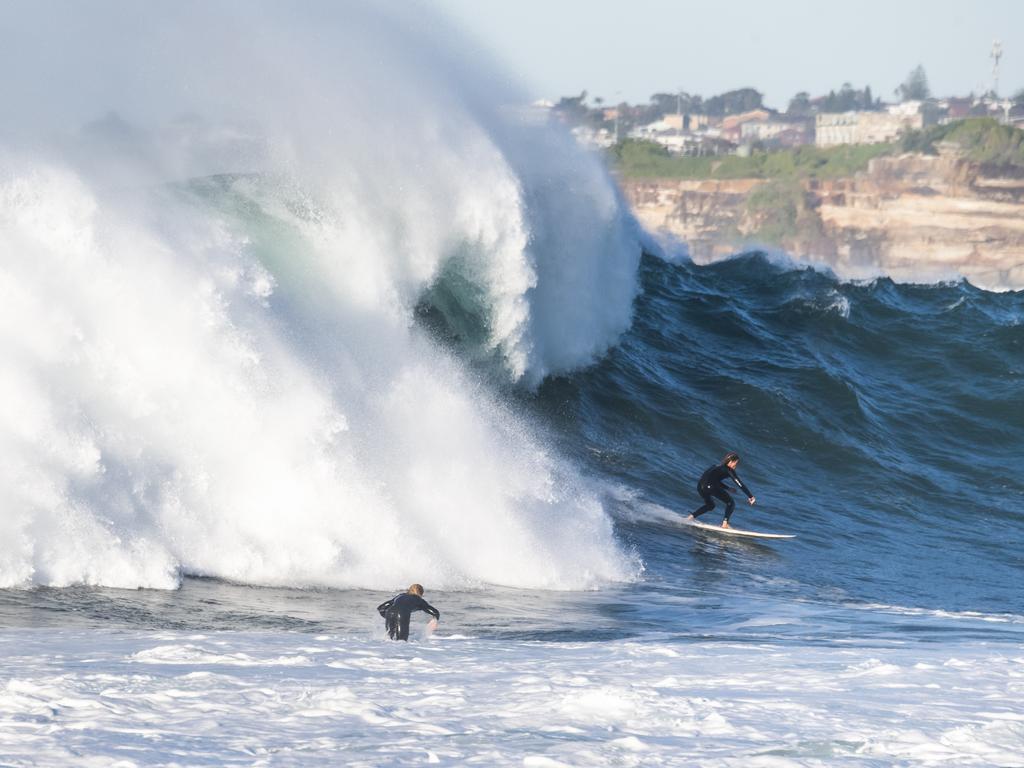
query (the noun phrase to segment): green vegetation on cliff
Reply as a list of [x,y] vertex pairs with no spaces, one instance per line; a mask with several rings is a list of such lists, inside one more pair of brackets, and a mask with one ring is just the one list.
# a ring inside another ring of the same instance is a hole
[[985,167],[988,171],[1013,176],[1024,174],[1024,131],[988,118],[976,118],[907,133],[894,143],[866,145],[846,145],[829,148],[803,147],[768,152],[754,151],[746,156],[735,155],[694,157],[670,154],[666,148],[654,142],[627,140],[610,149],[610,164],[626,180],[661,179],[728,180],[735,179],[762,179],[764,183],[754,185],[744,199],[741,219],[718,233],[724,240],[751,241],[791,248],[798,242],[813,244],[825,236],[822,221],[816,210],[810,180],[847,178],[867,169],[870,161],[877,157],[907,153],[936,154],[947,147],[954,148],[965,161]]
[[935,154],[943,144],[956,144],[966,160],[983,165],[1024,169],[1024,131],[989,118],[972,118],[908,133],[898,142],[866,145],[846,145],[828,148],[809,146],[773,151],[755,150],[747,156],[732,155],[714,156],[683,156],[671,154],[666,148],[654,142],[628,139],[610,149],[612,166],[625,178],[733,179],[742,178],[775,179],[829,179],[845,177],[866,169],[870,160],[876,157],[904,152]]
[[652,142],[629,139],[618,144],[610,150],[613,166],[625,178],[735,179],[740,178],[778,179],[841,178],[865,169],[872,158],[894,153],[898,147],[894,144],[849,145],[830,148],[807,146],[769,152],[755,150],[747,156],[732,155],[695,157],[674,155],[661,145]]
[[973,118],[909,133],[901,141],[901,151],[936,154],[941,143],[956,144],[965,159],[982,165],[1024,168],[1024,131],[1001,123],[991,118]]
[[753,189],[745,201],[745,213],[757,222],[757,239],[764,244],[779,245],[798,239],[809,240],[821,234],[820,220],[808,205],[806,194],[798,179],[793,178],[771,180]]

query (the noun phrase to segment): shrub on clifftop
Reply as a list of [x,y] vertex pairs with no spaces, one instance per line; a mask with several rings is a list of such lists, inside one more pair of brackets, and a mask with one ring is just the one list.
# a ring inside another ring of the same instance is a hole
[[731,179],[746,178],[770,179],[843,178],[865,169],[872,158],[893,153],[895,147],[891,144],[849,145],[826,148],[808,146],[768,152],[755,150],[748,156],[728,155],[699,157],[672,155],[662,146],[652,142],[628,139],[610,149],[610,158],[613,166],[625,178]]
[[927,154],[937,154],[937,144],[945,142],[959,145],[965,159],[984,165],[1024,168],[1024,131],[1001,123],[991,118],[973,118],[910,133],[903,137],[901,147],[904,152],[919,152]]

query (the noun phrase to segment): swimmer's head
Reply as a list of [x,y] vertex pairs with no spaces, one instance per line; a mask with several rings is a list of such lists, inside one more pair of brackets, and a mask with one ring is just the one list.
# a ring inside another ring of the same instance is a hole
[[739,462],[739,457],[738,453],[734,451],[730,451],[724,456],[722,463],[727,466],[734,468]]
[[412,583],[409,587],[407,591],[410,594],[414,594],[420,596],[424,595],[424,589],[422,585],[417,583]]

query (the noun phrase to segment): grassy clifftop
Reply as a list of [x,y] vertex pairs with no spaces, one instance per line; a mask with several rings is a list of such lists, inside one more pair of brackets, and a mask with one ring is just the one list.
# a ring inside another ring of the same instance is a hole
[[944,143],[957,145],[964,159],[981,165],[1024,170],[1024,131],[1014,127],[1001,124],[990,118],[964,120],[911,133],[904,137],[901,143],[901,151],[935,154],[938,146]]
[[635,140],[627,140],[610,149],[613,167],[626,178],[734,179],[743,178],[777,179],[826,178],[840,178],[864,169],[872,158],[897,152],[899,147],[894,144],[852,145],[823,149],[810,146],[774,151],[753,151],[749,156],[743,157],[734,155],[697,157],[672,155],[661,145],[651,142]]
[[788,180],[811,179],[833,179],[847,177],[866,169],[870,160],[877,157],[910,152],[935,155],[942,144],[956,144],[965,160],[1012,171],[1024,171],[1024,131],[987,118],[976,118],[908,133],[897,142],[865,145],[849,145],[827,148],[809,146],[775,151],[754,151],[748,156],[720,156],[696,157],[672,155],[661,145],[648,141],[627,140],[610,149],[610,159],[614,168],[626,179],[667,178],[690,179],[728,179],[747,178]]

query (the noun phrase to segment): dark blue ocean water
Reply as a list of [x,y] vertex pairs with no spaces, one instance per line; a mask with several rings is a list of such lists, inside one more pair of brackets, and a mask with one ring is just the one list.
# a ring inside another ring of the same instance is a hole
[[[1024,293],[988,293],[965,283],[913,286],[882,279],[857,285],[754,253],[707,266],[644,257],[633,326],[606,358],[584,371],[546,381],[537,392],[510,391],[507,396],[579,469],[603,485],[621,544],[644,563],[640,580],[582,593],[489,588],[432,595],[445,611],[447,628],[474,636],[532,640],[608,639],[647,636],[687,641],[714,639],[805,643],[891,641],[896,637],[1014,639],[1024,630],[1024,348]],[[185,629],[279,629],[377,634],[379,621],[372,607],[387,595],[366,591],[271,589],[187,577],[178,591],[77,588],[6,591],[0,595],[0,609],[8,625],[115,625]],[[796,533],[796,540],[767,543],[726,538],[681,527],[677,521],[700,503],[694,488],[698,475],[729,449],[741,453],[740,474],[757,495],[757,506],[739,504],[732,520],[738,527]]]
[[[740,474],[759,500],[753,508],[740,501],[733,524],[754,529],[799,533],[795,541],[769,545],[716,541],[681,547],[688,536],[659,520],[623,513],[622,535],[643,553],[651,582],[706,582],[710,577],[747,593],[750,583],[771,582],[774,589],[808,597],[954,611],[1024,614],[1024,293],[987,293],[968,284],[900,285],[884,278],[857,284],[839,282],[834,276],[753,253],[705,267],[645,257],[634,325],[620,345],[593,369],[544,384],[537,402],[565,446],[597,473],[615,479],[657,505],[686,514],[701,503],[693,487],[699,474],[728,450],[741,452]],[[719,521],[717,510],[703,519]]]

